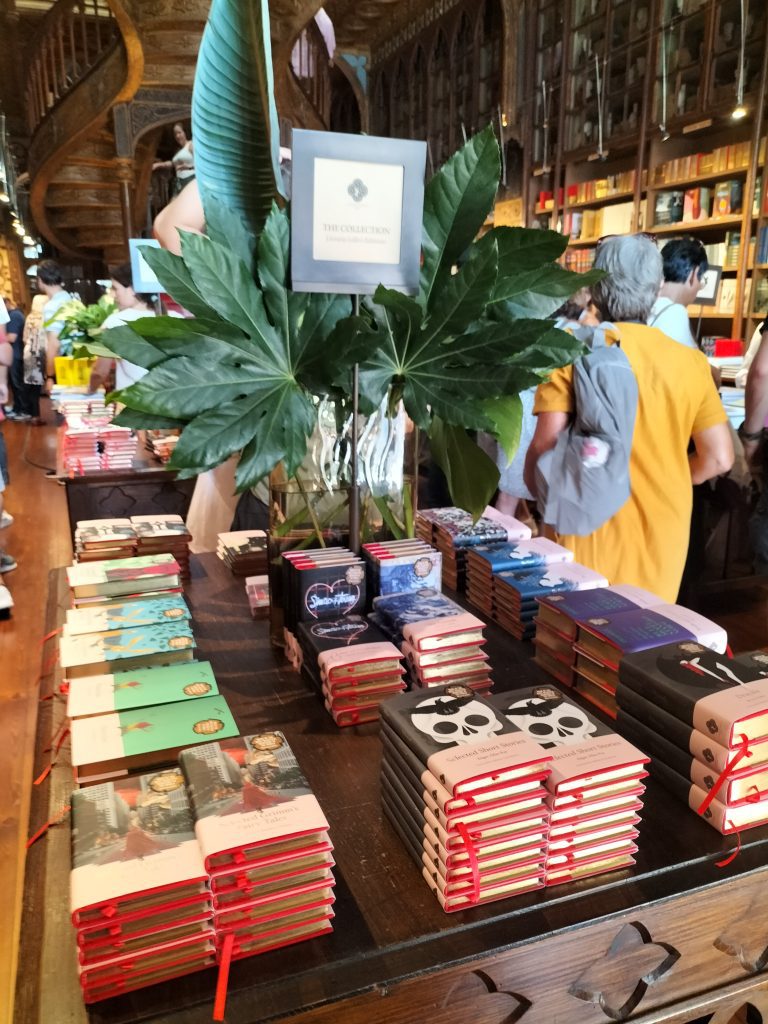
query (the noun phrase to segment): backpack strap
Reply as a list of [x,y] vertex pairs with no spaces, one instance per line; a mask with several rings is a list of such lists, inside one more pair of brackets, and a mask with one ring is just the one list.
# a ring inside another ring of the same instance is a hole
[[671,306],[675,304],[673,300],[667,298],[667,304],[661,307],[654,315],[652,319],[648,322],[648,326],[653,326],[661,315],[668,310]]

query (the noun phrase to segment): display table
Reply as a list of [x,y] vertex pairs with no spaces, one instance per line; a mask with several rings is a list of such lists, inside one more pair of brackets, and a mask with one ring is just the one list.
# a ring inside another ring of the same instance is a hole
[[[730,866],[718,868],[715,863],[735,847],[652,783],[648,787],[636,868],[505,900],[466,912],[445,915],[382,813],[378,787],[380,748],[376,724],[339,731],[307,683],[269,647],[266,623],[251,621],[243,586],[212,554],[192,560],[192,581],[187,590],[201,659],[209,658],[243,733],[277,727],[284,731],[329,820],[337,864],[336,913],[333,934],[232,964],[226,1022],[239,1024],[289,1018],[298,1024],[422,1024],[590,1024],[620,1019],[681,1024],[716,1010],[715,1024],[748,1020],[735,1012],[749,1001],[768,1016],[768,974],[761,974],[768,957],[768,830],[746,832],[741,852]],[[69,838],[66,820],[31,848],[28,860],[15,1021],[19,1024],[122,1024],[130,1021],[209,1024],[217,973],[209,970],[83,1009],[77,982],[73,933],[67,910]],[[534,650],[489,625],[487,646],[498,690],[543,679],[531,659]],[[61,813],[71,787],[66,744],[49,778],[34,791],[30,832]],[[62,699],[41,702],[36,771],[51,758],[44,751],[64,715]],[[68,599],[61,569],[52,578],[48,628],[58,624]],[[56,672],[43,677],[43,696],[59,685]]]
[[61,432],[58,439],[56,476],[65,483],[70,527],[73,539],[77,521],[104,518],[120,518],[132,515],[153,514],[180,514],[185,520],[195,483],[195,479],[179,480],[175,472],[147,453],[138,452],[131,468],[91,471],[82,475],[67,471],[64,467],[61,454]]

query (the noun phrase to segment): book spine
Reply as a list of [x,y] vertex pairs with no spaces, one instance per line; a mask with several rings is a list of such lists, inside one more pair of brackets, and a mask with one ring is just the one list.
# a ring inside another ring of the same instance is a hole
[[[646,700],[641,694],[624,682],[620,682],[616,690],[616,700],[619,708],[630,714],[634,719],[647,726],[652,724],[658,732],[677,747],[685,751],[689,750],[689,745],[692,728],[679,719]],[[621,679],[621,665],[619,671]]]
[[617,726],[620,732],[632,742],[636,744],[653,759],[660,759],[684,777],[690,778],[692,761],[692,757],[680,748],[632,717],[626,712],[619,709],[617,717]]
[[670,684],[666,685],[660,682],[650,674],[637,670],[629,664],[626,658],[622,658],[619,665],[619,681],[639,695],[687,725],[689,729],[693,727],[693,716],[695,704],[687,695],[677,690]]

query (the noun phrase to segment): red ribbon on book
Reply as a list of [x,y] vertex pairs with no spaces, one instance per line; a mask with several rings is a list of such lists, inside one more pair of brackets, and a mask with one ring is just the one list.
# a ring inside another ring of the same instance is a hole
[[61,814],[58,818],[49,820],[28,839],[26,843],[26,850],[29,850],[43,835],[47,833],[48,829],[61,823],[69,813],[70,809],[70,805],[66,805],[63,809]]
[[737,764],[745,757],[753,756],[749,748],[749,740],[745,734],[740,734],[739,742],[734,754],[728,761],[725,767],[718,777],[702,803],[697,809],[697,813],[703,816],[714,800],[717,794],[734,770]]
[[212,1018],[215,1021],[220,1022],[224,1020],[224,1016],[228,989],[229,974],[235,935],[231,932],[225,936],[223,943]]
[[49,775],[56,762],[56,758],[64,742],[70,731],[68,726],[60,735],[54,747],[52,759],[46,766],[37,778],[34,780],[33,785],[40,785]]
[[63,626],[52,630],[41,639],[41,645],[44,645],[47,641],[51,639],[61,632],[62,632]]
[[457,831],[463,839],[469,861],[472,877],[473,891],[471,899],[472,903],[477,903],[479,899],[480,891],[479,865],[477,855],[471,838],[468,829],[462,822],[458,822],[456,826]]

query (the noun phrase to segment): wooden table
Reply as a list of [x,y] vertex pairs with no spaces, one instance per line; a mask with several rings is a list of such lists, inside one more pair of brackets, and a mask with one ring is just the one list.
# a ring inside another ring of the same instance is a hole
[[[641,1022],[685,1022],[713,1012],[715,1024],[748,1020],[735,1012],[748,1001],[768,1015],[768,892],[768,830],[746,832],[741,852],[731,865],[719,869],[715,863],[734,847],[652,783],[648,785],[636,868],[452,914],[444,914],[382,813],[377,781],[381,748],[375,725],[338,731],[307,684],[268,645],[266,624],[251,621],[242,584],[211,554],[193,560],[193,579],[188,591],[201,658],[210,658],[243,733],[277,726],[285,732],[329,820],[338,868],[334,934],[236,963],[232,969],[226,1020],[230,1024],[289,1019],[300,1024],[364,1021],[368,1024],[589,1024],[630,1017]],[[143,1020],[168,1024],[209,1024],[216,973],[210,970],[94,1006],[86,1016],[76,983],[73,932],[67,916],[69,841],[66,821],[34,846],[29,855],[16,1012],[16,1024],[124,1024]],[[530,648],[489,626],[488,650],[499,690],[539,679]],[[57,814],[67,798],[71,777],[64,756],[35,796],[30,831]],[[41,769],[50,755],[42,753],[63,714],[63,702],[42,702],[36,766]],[[66,597],[62,571],[53,574],[49,620],[59,621]],[[57,684],[55,672],[43,680],[48,692]]]
[[185,520],[195,483],[194,479],[178,480],[177,474],[148,453],[137,452],[131,467],[111,470],[95,470],[80,474],[66,470],[63,465],[60,432],[58,445],[56,476],[65,483],[70,529],[73,539],[77,521],[104,518],[120,518],[133,515],[152,514],[180,514]]

